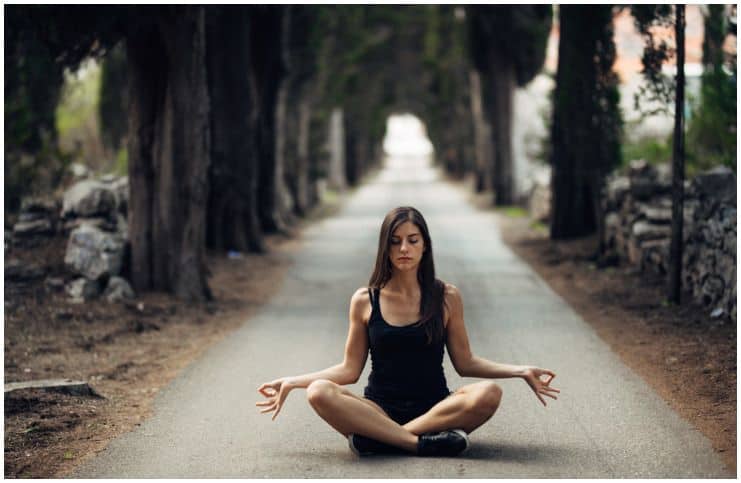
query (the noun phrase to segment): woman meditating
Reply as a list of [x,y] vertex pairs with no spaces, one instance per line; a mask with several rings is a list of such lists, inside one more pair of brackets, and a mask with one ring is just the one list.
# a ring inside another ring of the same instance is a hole
[[[445,346],[456,371],[461,376],[491,379],[519,377],[525,380],[542,404],[547,405],[544,396],[555,399],[560,391],[549,386],[556,374],[547,369],[496,363],[472,354],[464,322],[462,297],[456,287],[435,278],[432,244],[426,223],[420,212],[413,207],[400,207],[389,212],[382,223],[375,266],[368,287],[359,288],[351,298],[349,316],[350,321],[343,362],[318,372],[291,377],[284,377],[262,384],[257,390],[267,399],[256,404],[276,419],[289,393],[295,388],[306,388],[309,403],[320,417],[348,439],[351,450],[362,456],[377,453],[405,453],[423,456],[455,456],[468,447],[467,435],[491,418],[499,406],[502,396],[502,388],[490,381],[480,381],[449,392],[442,365]],[[372,369],[362,398],[342,386],[358,381],[370,350]]]

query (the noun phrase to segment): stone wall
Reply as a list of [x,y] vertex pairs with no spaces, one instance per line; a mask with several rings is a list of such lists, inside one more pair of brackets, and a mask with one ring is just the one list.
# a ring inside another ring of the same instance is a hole
[[[736,322],[736,176],[728,167],[719,167],[698,175],[691,181],[685,182],[684,226],[684,244],[682,282],[683,290],[690,291],[696,301],[708,307],[713,317],[726,317]],[[606,245],[621,257],[645,270],[666,274],[669,268],[669,251],[671,231],[671,174],[669,165],[652,166],[642,161],[633,161],[626,176],[612,176],[606,182],[605,202]]]

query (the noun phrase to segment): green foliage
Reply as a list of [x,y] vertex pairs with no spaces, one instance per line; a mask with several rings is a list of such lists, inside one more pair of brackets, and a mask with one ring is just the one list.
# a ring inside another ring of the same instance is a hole
[[[673,79],[662,73],[662,66],[675,56],[675,48],[668,43],[664,37],[656,38],[655,33],[657,29],[668,29],[673,30],[675,19],[674,8],[670,5],[644,5],[631,5],[631,13],[634,18],[635,25],[644,40],[644,51],[642,57],[643,68],[642,73],[646,83],[640,87],[634,98],[635,108],[645,116],[650,115],[669,112],[673,104],[675,86]],[[647,105],[658,106],[652,110],[645,109]]]
[[651,164],[657,164],[670,162],[672,155],[672,146],[670,137],[665,140],[650,138],[646,138],[636,141],[623,143],[621,147],[622,151],[622,158],[626,163],[633,160],[642,159]]
[[504,206],[497,209],[501,213],[511,218],[524,218],[529,216],[529,212],[524,208],[517,206]]
[[126,147],[122,145],[117,152],[116,156],[116,160],[115,173],[120,176],[128,175],[128,151]]
[[687,139],[686,146],[695,168],[702,170],[721,164],[728,166],[735,171],[737,158],[737,91],[736,87],[737,65],[735,54],[726,59],[722,46],[728,31],[723,5],[708,5],[708,14],[705,20],[705,35],[703,45],[703,60],[704,68],[699,103],[688,123]]

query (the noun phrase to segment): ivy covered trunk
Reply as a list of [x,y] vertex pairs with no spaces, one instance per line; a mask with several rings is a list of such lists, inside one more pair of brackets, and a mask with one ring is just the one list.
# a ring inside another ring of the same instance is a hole
[[139,29],[126,40],[130,83],[129,128],[130,230],[133,285],[137,291],[158,290],[170,292],[185,300],[203,300],[211,297],[205,276],[205,232],[210,140],[208,95],[205,64],[205,31],[203,7],[165,7],[152,26]]
[[618,109],[617,76],[611,71],[615,56],[613,39],[611,6],[561,5],[560,10],[560,38],[551,135],[552,195],[551,239],[563,239],[584,236],[598,231],[601,221],[601,189],[605,173],[619,162],[619,140],[620,121]]
[[250,57],[249,12],[246,6],[207,6],[206,14],[208,79],[211,108],[210,122],[212,137],[211,149],[210,190],[207,224],[207,246],[220,251],[233,250],[260,252],[265,250],[258,214],[258,177],[259,169],[256,143],[257,119],[257,104],[252,77],[249,68]]

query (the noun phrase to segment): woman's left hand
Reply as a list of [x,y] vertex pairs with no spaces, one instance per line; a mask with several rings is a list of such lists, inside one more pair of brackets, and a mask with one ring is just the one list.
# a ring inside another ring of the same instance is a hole
[[536,367],[526,367],[523,372],[522,378],[526,381],[543,405],[547,406],[543,396],[544,395],[556,400],[557,398],[556,394],[561,392],[559,390],[550,386],[551,381],[555,378],[556,374],[549,370]]

